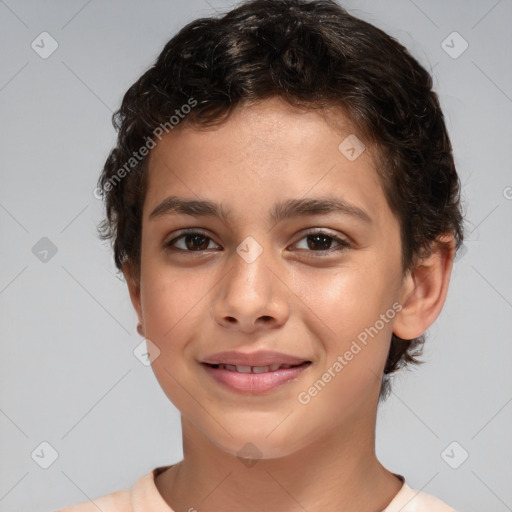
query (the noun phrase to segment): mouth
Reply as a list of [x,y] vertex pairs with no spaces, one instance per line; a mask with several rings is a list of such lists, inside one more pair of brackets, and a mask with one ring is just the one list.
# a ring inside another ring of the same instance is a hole
[[259,373],[257,374],[263,373],[274,372],[280,370],[300,367],[305,365],[309,366],[311,363],[311,361],[305,361],[302,363],[293,365],[287,364],[275,364],[264,366],[235,365],[227,364],[218,364],[202,363],[214,369],[219,369],[228,371],[232,372],[243,373]]
[[309,361],[304,361],[298,364],[280,364],[276,363],[267,365],[254,366],[248,365],[238,365],[219,363],[201,363],[201,365],[214,382],[220,385],[222,389],[237,393],[250,394],[254,395],[272,392],[283,385],[297,381],[313,362]]

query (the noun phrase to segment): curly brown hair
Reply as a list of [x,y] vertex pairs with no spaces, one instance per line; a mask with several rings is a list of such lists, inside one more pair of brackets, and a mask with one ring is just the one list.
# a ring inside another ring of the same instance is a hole
[[[99,226],[100,237],[112,240],[116,265],[119,270],[126,260],[140,273],[142,210],[145,195],[147,154],[164,127],[169,132],[174,126],[173,118],[188,126],[210,126],[224,122],[233,110],[247,102],[279,97],[292,105],[308,109],[338,108],[352,121],[363,139],[377,149],[377,167],[390,207],[400,220],[403,270],[413,269],[417,258],[425,255],[442,234],[452,233],[458,250],[463,240],[463,222],[460,204],[460,182],[456,171],[450,142],[437,95],[432,89],[432,77],[399,42],[374,26],[351,15],[333,0],[252,0],[221,16],[198,19],[188,24],[167,43],[154,64],[128,90],[112,119],[118,134],[117,144],[109,154],[98,182],[99,189],[105,197],[106,217]],[[387,397],[390,390],[389,375],[410,363],[419,364],[425,336],[409,340],[402,339],[393,334],[382,380],[380,399]]]

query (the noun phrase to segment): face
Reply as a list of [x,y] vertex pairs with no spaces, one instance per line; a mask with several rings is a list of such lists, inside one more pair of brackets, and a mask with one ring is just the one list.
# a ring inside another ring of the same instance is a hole
[[389,208],[368,147],[354,160],[354,152],[339,150],[340,143],[352,133],[348,123],[335,126],[318,113],[298,110],[274,99],[237,109],[228,121],[218,127],[199,130],[184,128],[169,133],[151,152],[148,168],[148,186],[143,211],[140,286],[130,290],[147,339],[161,351],[151,364],[162,389],[189,423],[219,448],[235,455],[249,442],[256,446],[264,459],[283,456],[305,447],[333,431],[347,431],[355,426],[371,425],[402,289],[400,223]]

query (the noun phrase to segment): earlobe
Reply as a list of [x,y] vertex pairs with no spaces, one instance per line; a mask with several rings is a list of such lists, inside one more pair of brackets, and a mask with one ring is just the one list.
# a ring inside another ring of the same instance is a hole
[[393,330],[394,334],[403,339],[413,339],[423,335],[428,328],[432,325],[440,313],[445,302],[455,253],[455,245],[453,236],[445,235],[433,243],[430,255],[420,260],[414,269],[409,272],[404,278],[400,300],[402,308],[396,318]]
[[138,319],[137,332],[142,336],[144,336],[143,316],[142,313],[140,291],[140,278],[134,274],[132,266],[127,262],[122,265],[122,271],[126,281],[128,288],[131,301],[134,308],[136,312]]

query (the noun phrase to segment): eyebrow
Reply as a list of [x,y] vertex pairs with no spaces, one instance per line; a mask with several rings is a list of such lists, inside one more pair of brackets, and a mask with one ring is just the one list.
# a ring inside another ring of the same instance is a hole
[[[352,216],[367,223],[372,223],[372,219],[366,211],[337,197],[322,197],[320,198],[312,198],[292,199],[276,203],[270,211],[269,216],[271,221],[278,222],[282,220],[300,216],[339,213]],[[193,216],[203,216],[216,217],[229,225],[231,218],[231,212],[222,205],[209,200],[197,200],[180,198],[175,196],[169,196],[156,206],[149,216],[149,219],[175,214],[181,214]]]

